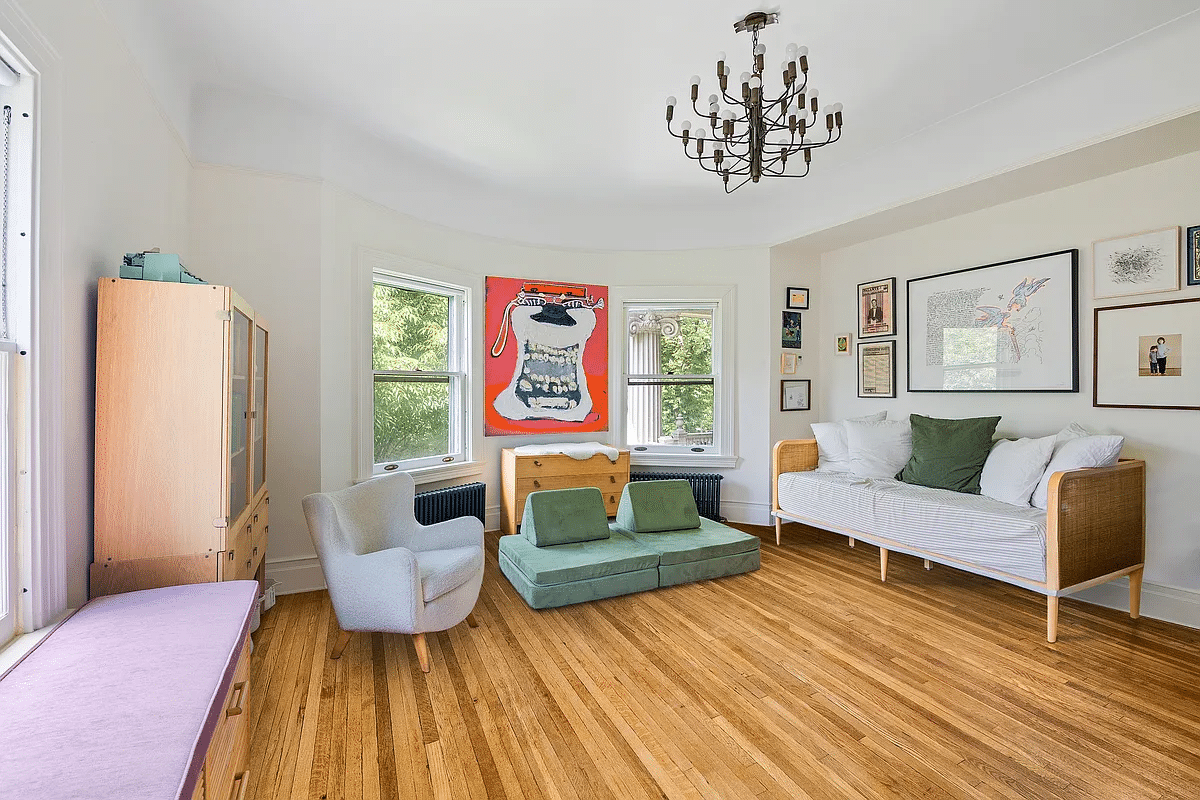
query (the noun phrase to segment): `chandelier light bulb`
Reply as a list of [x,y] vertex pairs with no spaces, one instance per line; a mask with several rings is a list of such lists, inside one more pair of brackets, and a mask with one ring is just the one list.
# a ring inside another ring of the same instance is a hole
[[692,126],[692,122],[689,120],[683,120],[680,124],[681,129],[685,131],[689,131]]
[[749,82],[752,73],[746,72],[742,72],[740,76],[740,83],[745,84]]
[[797,58],[807,56],[809,52],[808,46],[801,46],[797,48],[797,49],[795,54]]
[[723,76],[724,75],[727,79],[731,74],[731,68],[726,64],[724,68]]
[[761,43],[755,47],[753,52],[755,56],[761,55],[765,55],[766,51],[766,46]]
[[794,57],[799,47],[793,42],[786,45],[785,50],[786,54],[790,57]]
[[702,128],[698,128],[694,134],[695,138],[699,140],[704,140],[706,137],[706,131]]
[[677,98],[674,96],[668,96],[665,104],[669,107],[673,107],[677,105]]
[[757,76],[752,76],[749,81],[750,88],[760,88],[762,83],[760,78]]
[[727,59],[726,53],[723,50],[717,53],[716,58],[718,62],[725,62]]
[[721,113],[721,117],[725,120],[732,121],[735,116],[734,112],[730,109],[724,109]]
[[709,111],[711,115],[716,115],[720,113],[720,107],[718,103],[715,102],[710,104]]
[[690,79],[690,84],[693,86],[699,86],[701,78],[697,75],[693,75]]
[[809,99],[815,99],[819,97],[819,90],[815,88],[809,88],[805,91]]
[[843,105],[839,102],[832,105],[829,110],[833,113],[837,113],[843,111]]

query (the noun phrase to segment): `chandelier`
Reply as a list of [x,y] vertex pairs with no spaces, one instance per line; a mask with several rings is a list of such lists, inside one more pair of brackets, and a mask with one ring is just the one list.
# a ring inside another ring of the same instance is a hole
[[[755,11],[733,24],[735,32],[752,32],[753,71],[740,74],[740,91],[733,95],[728,92],[731,72],[724,53],[718,53],[716,72],[721,94],[709,94],[706,114],[698,105],[700,78],[692,75],[690,89],[692,110],[702,118],[707,117],[707,128],[711,131],[712,144],[706,153],[706,125],[681,120],[678,133],[672,125],[677,101],[674,96],[667,98],[666,117],[668,132],[682,142],[686,157],[698,162],[704,170],[722,176],[726,193],[731,193],[748,182],[759,182],[762,177],[805,177],[809,172],[813,150],[840,140],[842,124],[842,106],[839,102],[820,109],[818,90],[808,85],[808,48],[789,43],[786,48],[786,58],[781,65],[783,92],[776,98],[768,101],[764,96],[763,78],[767,47],[759,42],[759,33],[765,27],[778,21],[779,13]],[[823,114],[825,133],[823,140],[814,140],[809,136],[821,136],[817,131]]]

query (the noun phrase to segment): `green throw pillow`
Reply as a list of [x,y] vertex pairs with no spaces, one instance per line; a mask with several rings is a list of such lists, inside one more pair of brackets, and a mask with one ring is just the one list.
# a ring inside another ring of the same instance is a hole
[[624,489],[617,513],[617,524],[626,530],[643,533],[695,529],[700,527],[700,519],[690,483],[685,480],[650,480],[627,483]]
[[548,490],[533,492],[527,495],[520,533],[534,545],[540,547],[582,542],[609,538],[610,534],[604,501],[599,489],[594,487],[582,487],[558,490]]
[[993,445],[992,439],[1000,416],[964,419],[940,419],[910,414],[912,433],[912,455],[904,468],[896,475],[897,479],[906,483],[979,495],[981,473]]

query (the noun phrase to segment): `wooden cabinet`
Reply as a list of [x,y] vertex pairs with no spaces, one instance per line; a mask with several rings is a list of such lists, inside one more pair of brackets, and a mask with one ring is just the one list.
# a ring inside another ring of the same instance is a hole
[[99,281],[97,325],[94,550],[91,578],[92,596],[177,584],[262,577],[268,530],[267,417],[269,334],[266,324],[230,287],[105,278]]
[[248,637],[242,649],[230,688],[226,695],[220,716],[205,756],[204,765],[193,797],[208,800],[244,800],[249,780],[249,661],[250,647]]
[[519,455],[512,449],[503,449],[502,454],[502,491],[501,530],[505,533],[516,533],[522,518],[526,497],[533,491],[594,486],[601,490],[609,517],[615,515],[624,486],[629,480],[629,451],[621,451],[615,464],[606,455],[598,454],[586,460],[579,460],[566,455]]

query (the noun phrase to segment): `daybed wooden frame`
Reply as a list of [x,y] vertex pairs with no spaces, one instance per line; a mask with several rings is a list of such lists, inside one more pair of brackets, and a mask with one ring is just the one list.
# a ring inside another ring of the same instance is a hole
[[880,547],[881,580],[886,580],[888,553],[892,550],[922,557],[927,570],[934,561],[1033,590],[1047,596],[1047,642],[1057,641],[1058,597],[1128,575],[1130,616],[1135,619],[1140,615],[1140,598],[1145,556],[1145,461],[1123,458],[1113,467],[1056,472],[1049,483],[1046,546],[1046,582],[1038,582],[896,542],[782,511],[778,498],[778,478],[782,473],[815,470],[819,453],[815,439],[802,440],[782,440],[773,447],[771,487],[772,515],[775,519],[776,543],[780,545],[782,522],[791,521],[847,535],[852,547],[858,538]]

